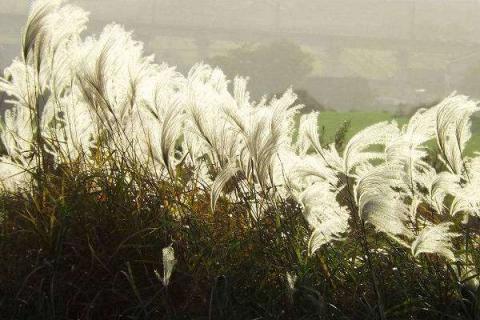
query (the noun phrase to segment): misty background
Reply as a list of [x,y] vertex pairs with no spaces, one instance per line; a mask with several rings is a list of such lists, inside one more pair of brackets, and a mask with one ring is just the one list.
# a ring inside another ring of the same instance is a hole
[[[155,54],[157,62],[164,61],[171,65],[177,65],[180,72],[187,72],[194,63],[202,61],[222,68],[230,79],[237,74],[250,77],[249,89],[255,99],[268,95],[278,94],[291,85],[304,101],[312,108],[342,110],[385,110],[406,115],[417,107],[434,103],[455,90],[480,99],[480,0],[419,0],[415,1],[361,0],[123,0],[73,0],[69,3],[77,4],[91,13],[88,28],[84,35],[98,34],[107,23],[116,22],[134,31],[134,38],[144,42],[146,54]],[[3,70],[19,52],[21,30],[26,19],[31,0],[0,0],[0,66]]]

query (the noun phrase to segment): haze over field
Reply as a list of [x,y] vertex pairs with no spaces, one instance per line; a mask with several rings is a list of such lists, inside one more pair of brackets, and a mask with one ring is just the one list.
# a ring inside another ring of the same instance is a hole
[[[98,33],[104,24],[115,21],[134,31],[135,37],[145,42],[147,53],[154,53],[159,61],[165,61],[185,72],[196,62],[203,61],[220,66],[232,78],[236,73],[251,77],[250,87],[255,99],[264,94],[276,94],[291,85],[317,100],[322,106],[341,110],[362,109],[382,109],[407,113],[409,108],[437,101],[455,90],[480,99],[480,36],[480,0],[455,1],[317,0],[260,0],[256,1],[218,0],[74,0],[70,2],[91,10],[89,29]],[[19,51],[18,37],[29,9],[30,0],[0,0],[0,66],[4,68]]]

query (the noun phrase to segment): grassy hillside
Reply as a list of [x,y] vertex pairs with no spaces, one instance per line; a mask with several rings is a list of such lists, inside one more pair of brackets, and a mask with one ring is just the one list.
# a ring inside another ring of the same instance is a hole
[[[370,111],[334,112],[336,111],[325,111],[320,114],[319,124],[320,130],[323,130],[326,137],[326,141],[332,141],[338,128],[340,128],[345,121],[350,121],[350,127],[346,135],[346,139],[347,141],[356,133],[366,127],[382,121],[390,120],[394,119],[401,125],[405,124],[408,119],[405,117],[396,117],[388,112]],[[473,118],[472,129],[472,137],[467,146],[467,154],[472,154],[474,150],[480,150],[480,117]]]
[[[333,138],[337,129],[346,121],[350,121],[350,127],[345,138],[348,140],[356,133],[366,127],[382,121],[391,120],[394,118],[389,112],[367,111],[363,112],[361,111],[341,112],[329,111],[321,112],[319,123],[320,130],[323,130],[327,138]],[[398,118],[397,121],[401,124],[406,123],[406,118]]]

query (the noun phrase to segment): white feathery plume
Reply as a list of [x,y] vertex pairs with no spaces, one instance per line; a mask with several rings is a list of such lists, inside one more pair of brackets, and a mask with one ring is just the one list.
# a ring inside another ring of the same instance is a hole
[[[53,51],[57,50],[59,46],[68,41],[74,40],[78,41],[81,33],[86,29],[89,13],[76,6],[70,5],[64,5],[59,7],[46,16],[46,31],[48,34],[51,42],[49,46]],[[63,2],[61,1],[53,1],[51,0],[47,2]]]
[[163,262],[163,273],[164,275],[162,279],[162,282],[165,287],[168,287],[173,270],[175,265],[177,261],[175,258],[174,254],[174,250],[172,246],[168,246],[168,247],[163,248],[162,252]]
[[341,239],[343,235],[347,232],[349,227],[348,222],[350,216],[347,208],[339,205],[336,199],[336,192],[333,191],[330,185],[324,182],[318,182],[309,187],[301,193],[298,200],[302,205],[304,209],[304,215],[306,219],[313,231],[310,237],[308,248],[310,256],[323,245],[332,241]]
[[215,210],[216,204],[218,200],[223,189],[230,179],[235,176],[235,175],[240,169],[232,163],[231,163],[220,171],[214,181],[211,187],[212,191],[211,192],[211,209],[213,213]]
[[186,124],[185,131],[189,133],[183,136],[187,139],[193,139],[195,140],[186,142],[191,148],[195,148],[199,156],[208,156],[211,162],[221,168],[227,164],[230,158],[235,157],[237,150],[242,144],[238,142],[239,138],[229,122],[225,120],[222,110],[228,105],[235,104],[233,97],[227,91],[227,83],[220,84],[223,81],[227,82],[219,70],[201,64],[193,67],[187,79],[186,96]]
[[3,144],[6,148],[7,154],[14,158],[19,157],[29,157],[30,152],[32,151],[33,141],[33,130],[31,122],[31,115],[29,110],[25,107],[17,107],[19,106],[6,110],[1,127],[1,137]]
[[311,146],[315,144],[316,149],[322,149],[319,145],[318,128],[318,122],[319,112],[312,112],[307,114],[302,114],[299,120],[298,131],[297,139],[294,145],[296,152],[300,155],[306,155]]
[[293,116],[298,108],[291,105],[296,101],[296,96],[291,89],[285,92],[281,98],[278,99],[274,98],[267,107],[259,106],[254,108],[253,112],[248,115],[246,122],[246,129],[243,133],[245,141],[245,146],[254,165],[255,174],[259,182],[264,186],[268,185],[272,176],[272,171],[274,167],[275,156],[282,147],[288,144],[289,136],[287,133],[292,129],[293,121]]
[[457,178],[450,174],[451,173],[443,172],[439,174],[432,168],[427,169],[419,173],[417,177],[417,183],[424,187],[426,191],[426,193],[418,191],[416,193],[422,200],[433,208],[438,214],[442,214],[445,208],[445,198],[448,192],[446,190],[456,183]]
[[420,139],[415,139],[418,137],[410,135],[404,134],[387,144],[385,152],[387,157],[386,160],[388,163],[400,165],[405,176],[405,179],[413,193],[417,187],[417,183],[422,183],[418,180],[418,176],[423,172],[430,169],[431,167],[424,159],[427,155],[425,148],[419,144]]
[[289,290],[289,291],[293,291],[295,289],[295,285],[298,278],[298,276],[289,272],[287,272],[286,275],[287,282],[287,286]]
[[343,160],[340,156],[335,148],[334,144],[330,144],[327,148],[322,147],[320,143],[320,137],[318,131],[318,121],[319,113],[314,112],[307,115],[303,115],[300,120],[298,136],[296,144],[294,146],[295,150],[301,155],[307,152],[310,147],[314,149],[316,153],[320,156],[319,160],[321,159],[324,165],[333,171],[343,172]]
[[438,110],[440,105],[438,105],[428,108],[421,108],[414,113],[411,117],[406,125],[402,129],[402,134],[412,139],[412,143],[417,146],[421,145],[426,142],[430,140],[435,139],[436,135],[436,118]]
[[[313,147],[317,153],[321,153],[322,147],[320,143],[320,137],[318,131],[318,121],[319,113],[313,112],[308,115],[302,116],[300,120],[300,124],[299,128],[298,139],[299,143],[301,143],[301,148]],[[308,141],[309,145],[305,142]]]
[[303,181],[308,184],[311,184],[318,181],[323,181],[327,182],[332,186],[337,186],[338,182],[338,178],[336,172],[325,165],[324,158],[317,154],[313,155],[307,155],[298,159],[300,160],[296,167],[292,169],[292,176]]
[[36,95],[35,86],[35,72],[32,67],[17,59],[14,59],[12,64],[4,70],[4,77],[0,79],[0,90],[8,94],[12,98],[5,101],[15,106],[20,106],[26,108],[32,108],[35,104]]
[[[37,53],[41,53],[43,44],[44,44],[46,35],[49,31],[47,27],[48,16],[53,12],[58,9],[62,1],[60,0],[36,0],[33,4],[26,22],[26,25],[23,31],[22,38],[22,57],[25,62],[31,61],[33,59],[31,55],[32,51],[37,50]],[[36,59],[40,59],[42,57],[37,55]]]
[[399,170],[398,166],[390,165],[379,165],[366,172],[358,181],[354,189],[355,198],[358,206],[360,218],[372,224],[379,230],[390,236],[402,244],[405,243],[397,237],[401,236],[409,238],[413,236],[412,232],[407,228],[406,223],[409,218],[409,210],[403,199],[393,189],[392,187],[403,188],[403,182],[399,174]]
[[440,223],[440,224],[428,226],[422,230],[412,243],[411,248],[413,256],[416,257],[422,253],[435,253],[443,256],[451,261],[455,260],[455,256],[453,252],[452,243],[452,239],[459,235],[458,234],[451,232],[450,229],[453,224],[451,223]]
[[39,0],[34,2],[23,33],[22,44],[22,61],[30,66],[36,71],[36,75],[35,79],[38,89],[44,90],[48,87],[59,91],[69,84],[68,78],[71,59],[75,54],[76,49],[81,41],[80,36],[81,32],[85,30],[88,19],[88,13],[78,7],[70,5],[62,5],[64,1],[52,0]]
[[397,138],[399,134],[399,130],[396,122],[380,122],[382,123],[375,124],[364,129],[353,136],[346,145],[343,154],[343,170],[346,175],[350,175],[355,167],[360,164],[375,159],[384,159],[386,155],[382,152],[369,151],[369,148],[376,145],[385,145],[392,139]]
[[296,274],[293,274],[289,272],[287,272],[286,275],[287,289],[287,293],[289,298],[292,303],[293,301],[293,295],[295,291],[295,288],[298,277]]
[[248,78],[238,77],[238,76],[234,78],[233,92],[233,96],[235,100],[237,106],[240,108],[248,107],[250,104],[250,95],[247,89]]
[[9,157],[0,157],[0,185],[2,189],[11,192],[17,191],[28,187],[31,182],[31,176],[29,171],[30,169],[28,163],[17,163],[13,162]]
[[148,154],[148,150],[150,150],[155,161],[161,162],[162,167],[166,168],[170,175],[174,175],[177,162],[177,158],[175,152],[181,136],[185,117],[183,101],[176,95],[171,95],[163,101],[166,104],[160,112],[156,116],[148,113],[141,113],[141,119],[134,117],[140,121],[132,130],[138,144],[139,152],[143,152]]
[[459,177],[451,174],[450,184],[444,184],[443,189],[454,197],[451,205],[450,212],[453,215],[461,212],[473,216],[480,217],[480,157],[477,153],[477,157],[466,159],[465,164],[466,173],[468,173],[468,176]]
[[438,106],[438,110],[436,116],[436,134],[437,144],[440,150],[441,158],[445,163],[449,170],[456,174],[461,175],[465,169],[464,164],[463,153],[467,142],[471,136],[471,119],[472,114],[480,110],[478,103],[471,100],[465,96],[452,94],[441,102]]
[[[403,191],[405,191],[405,196],[410,198],[408,211],[411,221],[416,221],[418,207],[421,203],[422,199],[425,199],[441,214],[443,203],[444,195],[439,193],[434,194],[433,185],[436,175],[436,171],[424,160],[427,156],[427,149],[423,144],[434,137],[434,110],[427,110],[421,109],[414,114],[408,123],[402,129],[399,136],[387,142],[385,149],[387,163],[399,166],[398,171],[406,187]],[[429,190],[429,194],[426,198],[423,191],[419,191],[425,189]]]

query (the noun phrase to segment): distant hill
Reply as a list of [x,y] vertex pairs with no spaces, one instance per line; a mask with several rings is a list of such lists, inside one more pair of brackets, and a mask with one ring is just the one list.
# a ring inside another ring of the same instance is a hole
[[366,79],[359,77],[317,77],[313,76],[307,78],[302,85],[302,88],[308,92],[321,104],[329,108],[333,108],[341,110],[359,109],[363,107],[372,105],[374,100],[375,95]]
[[299,89],[301,90],[297,90],[293,91],[297,94],[297,99],[296,103],[304,105],[303,109],[302,107],[302,113],[306,113],[314,111],[325,111],[325,107],[321,104],[311,95],[310,95],[308,91]]

